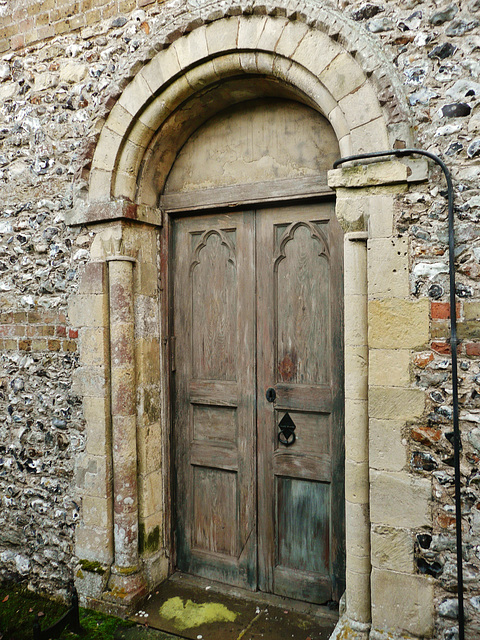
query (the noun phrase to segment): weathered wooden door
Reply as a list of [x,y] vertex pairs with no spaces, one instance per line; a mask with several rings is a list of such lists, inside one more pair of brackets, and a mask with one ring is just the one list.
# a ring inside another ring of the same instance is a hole
[[[317,603],[339,598],[344,588],[343,404],[342,235],[331,203],[299,205],[239,213],[212,214],[177,218],[173,224],[173,307],[176,350],[174,382],[174,437],[176,457],[176,529],[177,565],[180,570],[231,584]],[[280,422],[290,424],[290,431],[279,429]]]

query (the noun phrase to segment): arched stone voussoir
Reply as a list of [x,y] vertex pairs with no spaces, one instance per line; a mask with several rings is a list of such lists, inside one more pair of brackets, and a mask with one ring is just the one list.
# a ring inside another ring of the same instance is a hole
[[[260,76],[279,87],[279,96],[285,97],[285,86],[290,96],[316,109],[329,119],[338,137],[342,155],[386,149],[401,137],[405,144],[411,143],[407,118],[403,119],[401,106],[395,106],[396,122],[391,125],[373,78],[381,79],[383,97],[385,93],[385,74],[366,72],[343,44],[356,30],[349,24],[341,44],[311,24],[318,24],[317,20],[293,21],[285,17],[274,17],[267,15],[237,15],[201,25],[156,54],[138,73],[123,93],[106,121],[93,159],[92,170],[102,172],[101,185],[107,185],[106,173],[110,173],[110,186],[99,194],[99,180],[95,179],[95,189],[90,192],[90,198],[108,199],[110,195],[135,201],[139,194],[135,192],[149,161],[153,157],[152,142],[162,147],[160,131],[173,112],[184,109],[194,96],[213,90],[237,77]],[[205,118],[213,116],[211,104],[204,107],[200,100],[198,104]],[[334,32],[340,31],[344,20],[335,15],[332,28]],[[363,57],[369,44],[364,38],[361,42]],[[200,126],[203,117],[200,113],[195,126]],[[230,104],[240,101],[234,94]],[[218,102],[217,109],[226,102],[222,99]],[[259,90],[255,97],[263,97]],[[265,95],[271,96],[270,88]]]

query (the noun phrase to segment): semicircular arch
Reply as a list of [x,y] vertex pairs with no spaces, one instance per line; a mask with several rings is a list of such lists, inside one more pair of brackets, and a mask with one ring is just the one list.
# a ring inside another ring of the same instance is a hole
[[179,150],[191,134],[216,112],[242,100],[275,96],[297,100],[317,110],[329,120],[337,136],[342,155],[380,150],[393,145],[400,136],[402,143],[409,144],[410,131],[406,117],[401,123],[390,124],[369,74],[340,43],[309,24],[278,17],[242,15],[215,21],[195,29],[160,52],[141,69],[127,87],[112,110],[102,130],[93,159],[90,177],[89,200],[95,202],[122,199],[155,207],[167,176]]

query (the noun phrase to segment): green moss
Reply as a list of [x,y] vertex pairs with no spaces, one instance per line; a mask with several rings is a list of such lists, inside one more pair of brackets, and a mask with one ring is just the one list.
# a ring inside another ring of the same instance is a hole
[[[10,640],[31,640],[33,632],[33,623],[39,612],[44,614],[39,618],[42,629],[51,626],[68,610],[66,605],[43,597],[28,590],[23,585],[3,584],[0,588],[0,628],[4,638]],[[80,608],[80,622],[83,629],[82,640],[113,640],[118,627],[135,626],[134,623],[93,611]],[[79,636],[66,629],[60,636],[60,640],[78,640]]]
[[83,570],[93,573],[102,574],[106,571],[106,567],[99,562],[93,561],[89,561],[82,558],[79,562]]
[[140,523],[139,528],[139,552],[143,553],[147,551],[152,552],[158,550],[160,543],[160,530],[159,525],[155,527],[146,534],[145,527],[144,523]]
[[168,599],[162,606],[159,611],[160,615],[168,620],[172,620],[176,628],[180,631],[205,624],[217,622],[234,622],[238,614],[228,609],[224,604],[212,602],[207,603],[197,604],[188,599],[185,603],[179,596]]

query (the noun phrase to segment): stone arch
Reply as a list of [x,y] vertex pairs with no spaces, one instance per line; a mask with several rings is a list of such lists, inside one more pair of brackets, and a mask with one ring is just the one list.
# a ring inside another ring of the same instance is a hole
[[[388,147],[410,144],[410,133],[406,116],[401,113],[401,100],[395,100],[392,87],[387,91],[390,101],[385,101],[385,88],[379,93],[378,83],[384,71],[372,70],[372,51],[368,51],[369,64],[366,70],[342,44],[352,40],[353,28],[339,29],[338,19],[335,23],[338,32],[335,40],[318,27],[325,23],[291,20],[286,17],[254,15],[238,15],[199,26],[158,53],[137,73],[113,108],[103,128],[95,151],[90,175],[89,202],[105,202],[113,198],[155,207],[155,194],[151,192],[161,188],[161,184],[152,185],[149,170],[152,159],[161,157],[164,171],[168,172],[168,162],[172,163],[183,137],[196,128],[217,109],[235,101],[234,93],[217,91],[213,102],[207,98],[221,84],[258,77],[265,78],[279,95],[289,96],[316,108],[330,121],[338,137],[342,155],[380,150]],[[364,38],[355,56],[363,62],[368,49]],[[178,136],[179,122],[183,125],[182,135]],[[381,62],[378,52],[373,61]],[[195,118],[190,116],[195,104]],[[360,101],[362,109],[355,108]]]

